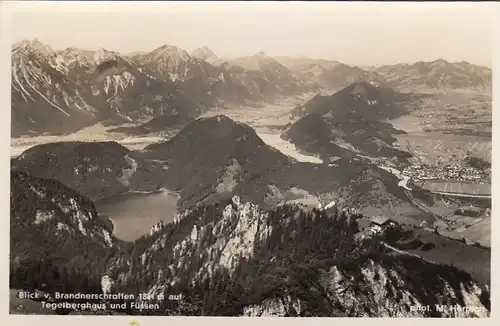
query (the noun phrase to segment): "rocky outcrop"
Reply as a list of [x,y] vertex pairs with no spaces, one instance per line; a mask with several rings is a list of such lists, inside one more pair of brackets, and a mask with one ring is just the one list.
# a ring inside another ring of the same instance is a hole
[[[93,204],[89,199],[72,190],[55,180],[37,178],[23,172],[11,171],[11,213],[12,241],[17,241],[24,237],[23,232],[35,232],[39,230],[51,230],[44,236],[58,238],[63,241],[75,236],[105,247],[112,247],[116,241],[111,235],[104,222],[100,220]],[[22,237],[17,240],[17,236]]]
[[[397,256],[376,245],[376,240],[355,239],[356,216],[347,217],[329,215],[322,209],[304,214],[298,206],[284,206],[276,211],[263,211],[255,205],[234,196],[228,204],[195,209],[173,225],[168,225],[153,236],[138,260],[129,264],[128,271],[116,274],[125,282],[130,276],[150,279],[143,290],[153,298],[179,287],[192,292],[192,298],[184,302],[180,314],[200,314],[208,303],[195,295],[197,289],[206,296],[215,295],[215,288],[224,286],[229,293],[243,286],[236,298],[227,301],[226,293],[218,299],[221,303],[211,314],[228,309],[241,316],[315,316],[394,317],[436,316],[445,317],[484,317],[489,315],[488,291],[473,281],[470,275],[453,267],[434,264],[412,256]],[[329,233],[336,234],[336,238],[330,238]],[[429,310],[416,309],[429,306]]]
[[244,308],[243,316],[251,317],[297,317],[302,315],[303,313],[300,299],[293,298],[289,295],[283,298],[270,298],[266,299],[260,304],[248,306]]

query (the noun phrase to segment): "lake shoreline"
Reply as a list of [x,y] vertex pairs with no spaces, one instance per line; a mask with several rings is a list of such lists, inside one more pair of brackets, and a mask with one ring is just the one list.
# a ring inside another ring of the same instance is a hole
[[126,197],[139,196],[144,196],[157,194],[161,194],[170,195],[175,197],[178,199],[180,198],[180,194],[178,192],[164,188],[160,188],[160,189],[149,191],[128,191],[117,194],[116,194],[95,200],[94,203],[96,206],[105,204],[111,201],[115,201],[115,200]]
[[125,242],[133,242],[144,235],[148,235],[152,227],[160,221],[164,221],[167,224],[173,222],[178,212],[177,204],[179,199],[179,194],[175,192],[164,189],[160,189],[152,191],[141,191],[127,192],[102,199],[95,203],[96,209],[100,217],[111,222],[103,221],[108,224],[112,223],[113,227],[113,236]]

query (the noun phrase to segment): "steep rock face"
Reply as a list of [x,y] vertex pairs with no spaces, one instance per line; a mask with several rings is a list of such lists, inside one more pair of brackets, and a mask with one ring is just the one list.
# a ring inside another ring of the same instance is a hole
[[411,65],[403,64],[383,66],[375,70],[384,77],[391,86],[408,91],[451,91],[458,90],[481,91],[491,92],[492,82],[492,72],[490,68],[474,65],[464,61],[452,63],[442,59],[429,62],[418,62]]
[[[406,261],[404,257],[399,261],[395,260],[390,264],[396,264],[396,269],[384,262],[375,262],[371,259],[366,260],[360,267],[359,271],[341,271],[336,265],[322,270],[317,286],[321,288],[324,295],[315,298],[331,310],[323,310],[323,316],[350,317],[382,317],[397,318],[420,317],[440,317],[448,318],[453,317],[466,318],[475,317],[484,318],[490,315],[488,304],[483,298],[485,292],[466,275],[458,271],[451,272],[440,266],[432,266],[417,260]],[[312,305],[318,304],[288,294],[278,297],[266,298],[259,304],[244,307],[244,316],[272,316],[285,317],[306,316]],[[421,279],[421,283],[410,279],[409,274],[415,269],[419,270],[429,268],[438,273],[431,279]],[[433,286],[437,279],[439,284],[438,289]],[[426,307],[420,309],[415,307]]]
[[38,178],[16,171],[11,171],[10,222],[10,287],[32,290],[39,287],[66,292],[83,291],[89,293],[93,288],[88,285],[97,283],[113,251],[119,242],[111,233],[104,222],[100,220],[93,204],[90,200],[55,180]]
[[[430,264],[420,260],[402,257],[394,260],[385,258],[381,261],[376,261],[369,259],[360,266],[360,270],[353,275],[334,267],[324,271],[324,277],[321,282],[330,295],[330,299],[334,304],[340,304],[344,306],[351,316],[368,317],[375,316],[390,317],[432,316],[449,317],[487,317],[489,312],[480,299],[483,291],[465,273],[454,270],[450,271],[441,266]],[[427,269],[435,272],[435,276],[430,279],[420,276],[413,278],[408,276],[412,271],[412,266],[417,270]],[[448,307],[454,305],[471,308],[471,311],[453,311],[446,309],[441,313],[435,305]],[[417,306],[425,306],[430,305],[429,311],[411,310]],[[353,280],[358,283],[349,285],[349,279]]]
[[43,133],[56,134],[69,133],[100,121],[110,124],[116,124],[160,116],[180,115],[189,118],[195,117],[210,107],[254,104],[261,101],[273,101],[282,96],[296,95],[320,89],[318,84],[308,82],[271,58],[263,54],[228,62],[217,58],[213,52],[206,47],[196,50],[192,57],[185,50],[169,45],[162,46],[148,53],[141,52],[126,56],[105,49],[91,50],[71,48],[55,51],[37,40],[20,42],[12,49],[12,98],[13,136],[35,135]]
[[12,105],[11,109],[12,117],[12,136],[17,137],[24,135],[35,135],[46,132],[60,134],[71,132],[94,123],[98,120],[97,110],[88,103],[84,97],[85,90],[66,75],[65,66],[58,61],[49,61],[51,49],[37,41],[16,43],[12,51],[12,68],[11,72],[12,80]]
[[[11,217],[12,227],[19,231],[26,228],[49,228],[53,231],[46,236],[58,236],[62,239],[68,236],[83,236],[102,246],[112,247],[115,241],[103,222],[98,219],[98,215],[93,204],[89,199],[66,187],[57,181],[49,179],[36,178],[22,172],[11,171]],[[19,240],[14,237],[13,241]]]
[[[132,257],[128,268],[111,272],[125,283],[130,279],[142,280],[139,287],[153,296],[180,290],[190,296],[174,306],[164,302],[157,314],[276,316],[324,316],[379,317],[444,316],[483,317],[489,315],[488,294],[473,281],[470,275],[452,267],[433,264],[411,256],[400,255],[389,251],[374,238],[369,240],[354,240],[358,229],[355,214],[350,217],[330,215],[318,210],[306,213],[295,206],[285,206],[269,211],[263,211],[253,204],[241,201],[240,197],[233,197],[231,201],[195,209],[174,224],[165,226],[151,237],[143,238]],[[412,311],[412,305],[437,305],[469,307],[470,311],[453,310]]]
[[27,172],[34,176],[55,179],[76,190],[94,200],[122,193],[132,189],[137,190],[155,190],[160,187],[161,181],[154,169],[150,169],[132,156],[129,150],[115,142],[60,142],[34,146],[24,152],[17,158],[13,160],[12,165],[14,169]]
[[185,115],[196,114],[198,107],[196,103],[183,96],[172,82],[155,77],[155,73],[140,65],[133,60],[114,52],[102,49],[92,52],[83,50],[67,49],[54,54],[63,58],[67,64],[69,76],[85,86],[87,99],[95,106],[100,108],[105,118],[112,118],[121,117],[127,119],[145,116],[152,116],[176,113]]
[[[248,202],[242,203],[239,197],[233,197],[232,202],[223,208],[211,207],[205,208],[205,218],[198,220],[192,220],[192,215],[188,216],[186,221],[179,222],[183,229],[188,230],[184,237],[179,237],[180,233],[169,237],[169,232],[160,232],[153,243],[141,255],[141,266],[146,271],[158,268],[166,268],[165,273],[160,272],[157,280],[149,289],[150,294],[158,295],[174,284],[186,281],[186,273],[192,273],[191,278],[199,280],[209,279],[217,275],[217,271],[234,270],[242,259],[249,259],[253,254],[253,250],[256,242],[262,241],[270,234],[271,230],[266,224],[267,215],[255,205]],[[159,265],[159,255],[167,254],[172,264],[165,266]],[[189,270],[186,265],[201,263],[195,271]],[[207,241],[211,242],[209,247],[203,247],[199,244]]]
[[185,96],[172,81],[157,78],[154,73],[130,59],[117,53],[103,49],[93,51],[71,48],[59,51],[55,51],[37,40],[20,42],[14,45],[12,51],[12,136],[35,135],[43,133],[56,134],[69,133],[103,120],[113,123],[120,123],[140,118],[174,114],[186,116],[196,116],[203,107],[196,98]]
[[[161,301],[159,311],[134,311],[138,314],[253,316],[324,316],[389,317],[431,316],[462,317],[489,316],[489,294],[466,274],[453,267],[437,265],[417,258],[392,252],[381,244],[379,238],[363,239],[356,237],[358,215],[331,215],[322,210],[304,211],[299,207],[286,205],[266,211],[238,197],[187,211],[173,223],[159,226],[150,236],[145,236],[128,248],[107,234],[105,224],[100,222],[90,201],[56,181],[36,178],[13,170],[11,188],[11,285],[20,288],[35,288],[44,283],[49,291],[99,293],[102,274],[115,280],[116,291],[147,293],[153,295],[183,293],[181,302]],[[455,310],[423,312],[410,310],[413,305],[436,305],[456,306]],[[59,279],[52,275],[64,275],[64,279]]]
[[288,294],[285,298],[270,298],[264,299],[262,303],[248,306],[244,308],[243,316],[251,317],[296,317],[301,316],[303,312],[301,304],[301,300],[297,298],[293,298]]

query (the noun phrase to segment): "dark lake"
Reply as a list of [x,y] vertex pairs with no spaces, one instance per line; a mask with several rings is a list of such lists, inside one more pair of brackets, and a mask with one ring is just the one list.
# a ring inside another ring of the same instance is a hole
[[97,211],[103,218],[107,217],[113,222],[113,233],[116,237],[125,241],[133,241],[145,234],[148,234],[151,227],[161,220],[167,223],[173,221],[176,211],[176,206],[178,199],[177,194],[166,191],[151,193],[129,193],[104,199],[97,202],[96,207]]

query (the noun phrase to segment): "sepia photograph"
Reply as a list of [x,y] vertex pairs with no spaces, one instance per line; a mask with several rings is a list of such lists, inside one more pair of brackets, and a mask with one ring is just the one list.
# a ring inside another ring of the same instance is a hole
[[10,151],[9,283],[9,315],[205,316],[236,317],[386,317],[489,318],[491,310],[492,58],[493,23],[490,6],[462,3],[327,3],[157,2],[101,5],[94,3],[21,2],[9,5],[8,28],[2,30],[10,46],[10,82],[2,91],[10,100]]

